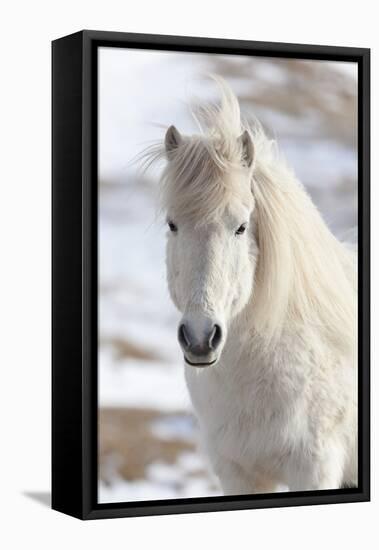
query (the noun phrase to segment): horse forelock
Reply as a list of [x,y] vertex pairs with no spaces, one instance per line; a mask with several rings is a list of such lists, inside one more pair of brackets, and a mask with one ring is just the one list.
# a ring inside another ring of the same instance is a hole
[[246,180],[242,183],[243,177],[238,155],[226,155],[220,140],[214,137],[192,137],[185,140],[167,165],[161,179],[162,205],[164,209],[175,213],[180,217],[190,218],[194,222],[206,221],[216,217],[234,200],[239,200],[247,204],[252,200],[250,188]]

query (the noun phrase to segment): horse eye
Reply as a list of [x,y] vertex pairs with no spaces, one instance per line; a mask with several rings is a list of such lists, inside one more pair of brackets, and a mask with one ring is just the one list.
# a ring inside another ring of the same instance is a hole
[[171,232],[177,232],[177,227],[173,222],[169,221],[167,222],[169,227],[169,228]]
[[236,235],[240,235],[244,233],[246,229],[247,225],[247,223],[242,224],[240,227],[239,227],[235,233]]

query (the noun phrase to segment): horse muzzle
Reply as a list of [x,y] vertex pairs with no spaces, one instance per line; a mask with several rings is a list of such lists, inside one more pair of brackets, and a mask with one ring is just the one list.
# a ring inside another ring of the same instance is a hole
[[224,331],[221,323],[211,318],[193,314],[184,316],[178,328],[178,339],[184,355],[185,362],[191,366],[200,367],[205,367],[213,365],[218,361],[224,338]]

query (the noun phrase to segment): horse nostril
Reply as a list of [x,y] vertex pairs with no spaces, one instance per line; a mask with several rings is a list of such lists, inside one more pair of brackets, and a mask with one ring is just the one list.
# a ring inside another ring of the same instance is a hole
[[215,324],[212,332],[209,339],[208,344],[209,342],[209,347],[214,350],[218,347],[221,341],[222,337],[222,330],[220,326],[219,325]]
[[186,331],[185,325],[181,324],[179,327],[178,332],[178,338],[180,343],[183,347],[183,348],[187,350],[191,347],[191,343],[189,339],[188,334]]

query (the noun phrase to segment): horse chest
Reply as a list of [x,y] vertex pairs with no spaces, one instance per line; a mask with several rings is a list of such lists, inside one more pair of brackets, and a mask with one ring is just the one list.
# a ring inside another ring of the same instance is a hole
[[186,369],[186,378],[192,401],[206,439],[216,448],[217,452],[228,456],[232,459],[244,456],[248,458],[269,456],[275,453],[276,449],[293,445],[295,438],[301,437],[306,430],[306,419],[304,397],[305,375],[298,376],[296,369],[292,364],[290,377],[286,367],[272,370],[271,365],[257,364],[248,369],[235,365],[234,369],[228,369],[226,365],[220,365],[220,369],[207,369],[197,373],[190,369]]

